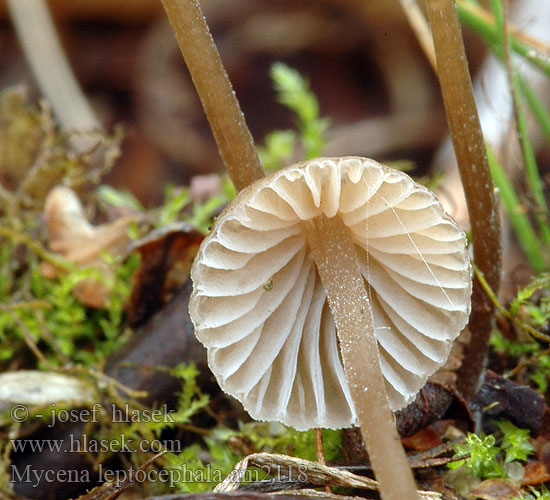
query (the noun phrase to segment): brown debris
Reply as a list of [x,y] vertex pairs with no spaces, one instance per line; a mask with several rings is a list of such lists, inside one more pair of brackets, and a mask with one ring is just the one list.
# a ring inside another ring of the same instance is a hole
[[[150,497],[146,500],[304,500],[308,497],[303,494],[279,494],[274,498],[273,494],[251,491],[237,490],[239,491],[221,492],[211,492],[167,495]],[[353,498],[357,497],[343,497],[339,495],[327,495],[322,497],[325,500],[340,500]]]
[[441,418],[447,411],[457,396],[453,391],[439,384],[428,382],[422,389],[413,402],[403,409],[396,412],[395,414],[398,431],[402,437],[410,436],[414,434],[431,423]]
[[487,415],[507,418],[518,427],[529,429],[535,436],[539,434],[545,435],[549,432],[550,414],[549,410],[545,403],[544,397],[529,387],[518,384],[509,380],[494,372],[487,370],[485,380],[476,397],[471,404],[472,410],[481,410]]
[[524,474],[522,482],[523,485],[538,485],[542,484],[546,482],[550,482],[550,473],[543,463],[537,461],[533,461],[526,464],[524,468]]
[[425,451],[435,447],[443,443],[440,438],[433,430],[427,427],[410,436],[402,438],[402,442],[405,448],[415,451]]
[[140,266],[135,276],[132,293],[127,313],[129,323],[133,328],[141,325],[159,310],[170,299],[171,295],[187,281],[191,264],[202,240],[203,236],[186,223],[177,223],[150,232],[146,237],[133,243],[129,251],[138,251],[141,257]]
[[509,482],[499,479],[489,479],[483,482],[468,495],[468,498],[476,498],[484,500],[508,500],[514,498],[521,497],[521,490]]

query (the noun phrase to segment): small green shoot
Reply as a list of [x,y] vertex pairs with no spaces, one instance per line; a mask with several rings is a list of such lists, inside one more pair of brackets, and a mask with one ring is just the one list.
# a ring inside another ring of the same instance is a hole
[[519,81],[519,75],[516,70],[512,70],[512,92],[517,112],[516,118],[520,144],[522,150],[526,173],[526,177],[528,182],[535,205],[534,210],[534,214],[539,226],[541,238],[546,248],[550,243],[549,209],[544,192],[544,183],[540,176],[533,146],[528,134],[527,119],[524,109],[523,97],[521,93],[521,85]]
[[490,343],[496,352],[506,353],[509,357],[518,358],[518,365],[511,371],[509,375],[517,373],[520,369],[523,370],[527,369],[531,379],[535,384],[540,393],[544,395],[547,394],[550,378],[550,355],[548,349],[542,350],[541,346],[537,343],[532,341],[524,342],[515,341],[505,338],[500,332],[496,331],[491,334]]
[[[521,371],[526,372],[542,394],[547,394],[550,376],[550,355],[549,336],[540,332],[546,330],[550,324],[550,274],[543,273],[533,278],[531,283],[517,292],[516,297],[512,300],[508,310],[497,302],[497,308],[501,314],[508,318],[517,329],[518,339],[508,338],[498,331],[494,331],[491,336],[490,342],[493,348],[497,353],[518,359],[517,365],[507,376],[513,376]],[[529,336],[524,335],[529,332]]]
[[[172,482],[171,486],[182,492],[197,492],[210,490],[226,477],[240,458],[230,450],[226,441],[237,432],[218,427],[205,432],[203,439],[206,448],[197,443],[191,444],[178,453],[169,453],[162,457],[161,461],[165,469],[171,472]],[[182,390],[180,394],[176,411],[170,414],[173,423],[167,425],[185,427],[196,414],[207,406],[209,402],[209,396],[202,393],[196,381],[199,371],[194,363],[181,363],[169,370],[170,374],[182,379]]]
[[491,435],[486,436],[482,434],[481,437],[469,432],[466,437],[466,444],[454,444],[455,457],[470,454],[468,458],[447,464],[449,469],[456,469],[463,466],[467,468],[474,477],[487,478],[503,477],[504,473],[504,469],[497,459],[500,450],[495,444],[495,437]]
[[501,332],[495,330],[492,334],[490,340],[491,345],[495,351],[505,353],[513,357],[519,357],[525,354],[532,354],[538,352],[539,348],[538,344],[534,342],[522,342],[511,340],[503,336]]
[[522,76],[518,74],[518,81],[521,92],[537,121],[537,122],[547,141],[550,142],[550,110],[547,109],[542,101],[532,88]]
[[188,493],[210,491],[230,473],[240,458],[230,450],[227,444],[229,438],[235,432],[222,429],[215,429],[209,437],[204,438],[205,448],[197,443],[187,446],[180,454],[168,454],[163,457],[165,463],[164,468],[171,472],[174,479],[173,487],[178,491]]
[[[523,157],[527,181],[534,203],[534,216],[538,223],[541,239],[546,248],[550,243],[550,227],[549,223],[550,215],[544,192],[544,184],[539,173],[534,150],[528,133],[527,118],[524,108],[524,97],[521,90],[527,87],[524,81],[522,85],[521,77],[510,56],[508,48],[511,42],[510,36],[506,28],[505,10],[501,0],[490,0],[491,6],[493,11],[498,32],[497,46],[495,50],[497,56],[505,62],[512,94],[517,131]],[[540,116],[541,109],[537,109],[534,114]],[[536,105],[537,101],[529,100],[531,104]]]
[[191,225],[204,234],[207,234],[212,223],[214,214],[221,209],[221,207],[225,206],[229,200],[228,196],[224,193],[214,195],[204,202],[194,202],[192,210],[192,216],[187,220]]
[[537,361],[534,372],[531,377],[531,378],[536,385],[539,390],[542,394],[548,394],[548,392],[550,381],[550,354],[545,354],[538,356]]
[[[516,296],[511,303],[510,308],[510,314],[517,315],[521,306],[526,306],[529,310],[534,324],[540,326],[550,321],[550,297],[547,292],[550,291],[550,273],[541,273],[533,279],[531,283],[518,291]],[[533,295],[536,291],[546,291],[537,304],[530,301]]]
[[209,396],[206,394],[202,394],[197,384],[196,379],[199,375],[199,371],[194,363],[184,364],[186,363],[180,363],[170,370],[170,374],[179,378],[182,380],[182,389],[178,400],[177,411],[171,414],[172,417],[176,423],[183,424],[188,424],[192,416],[209,404]]
[[272,171],[280,169],[284,162],[291,157],[297,142],[296,132],[289,130],[276,130],[266,135],[265,142],[265,146],[258,146],[258,152],[263,168],[267,171]]
[[280,62],[276,62],[271,69],[271,77],[274,83],[278,101],[295,113],[299,132],[299,136],[292,130],[275,131],[267,135],[265,146],[257,149],[264,168],[269,171],[276,170],[282,167],[285,160],[291,157],[297,142],[301,142],[305,159],[313,158],[321,155],[325,144],[324,136],[329,124],[329,120],[320,116],[319,104],[317,98],[310,88],[306,80],[301,76],[299,72]]
[[170,186],[166,189],[164,202],[158,211],[157,220],[157,226],[162,227],[177,221],[184,221],[188,223],[195,229],[204,234],[208,234],[213,218],[217,211],[227,203],[234,195],[234,190],[231,183],[222,183],[222,193],[212,196],[204,202],[195,201],[191,203],[190,191],[189,188],[177,188]]
[[117,207],[125,207],[137,211],[142,211],[143,207],[137,198],[129,191],[116,189],[108,185],[99,185],[96,191],[100,200],[110,205]]
[[495,423],[502,434],[499,447],[497,446],[495,436],[491,434],[486,436],[482,434],[479,436],[469,432],[465,439],[467,443],[454,445],[455,457],[470,455],[465,459],[449,463],[447,467],[454,470],[464,466],[473,477],[484,479],[493,478],[507,478],[507,470],[505,465],[515,461],[525,461],[535,451],[528,439],[528,430],[518,428],[509,421],[503,420]]
[[526,429],[520,429],[507,420],[496,421],[497,428],[502,432],[503,436],[500,447],[505,453],[504,464],[517,460],[522,461],[526,461],[528,457],[534,453],[535,448],[529,441],[529,431]]
[[158,226],[161,227],[165,226],[178,220],[180,213],[189,202],[189,188],[185,188],[177,189],[173,186],[167,186],[165,193],[165,199],[163,205],[161,206],[158,218]]

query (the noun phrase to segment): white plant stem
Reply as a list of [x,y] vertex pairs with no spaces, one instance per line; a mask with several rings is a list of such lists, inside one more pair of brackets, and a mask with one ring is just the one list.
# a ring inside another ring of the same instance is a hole
[[[7,4],[24,53],[27,61],[44,96],[49,100],[62,128],[66,130],[77,130],[88,131],[101,129],[101,125],[83,93],[68,62],[56,32],[49,10],[44,0],[7,0]],[[97,139],[90,141],[89,139],[80,141],[86,143],[80,145],[80,152],[89,149],[93,143],[98,143]]]

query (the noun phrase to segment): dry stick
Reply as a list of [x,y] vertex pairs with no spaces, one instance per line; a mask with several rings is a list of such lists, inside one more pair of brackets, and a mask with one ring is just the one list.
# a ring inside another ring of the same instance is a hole
[[[492,289],[498,291],[500,282],[501,262],[500,221],[491,177],[461,34],[460,25],[454,0],[427,0],[427,12],[433,35],[437,61],[438,73],[450,131],[467,203],[473,240],[474,256],[476,264],[483,273]],[[493,317],[494,308],[476,279],[473,286],[472,311],[469,324],[472,332],[472,339],[465,349],[464,362],[458,373],[457,388],[467,400],[471,400],[477,391],[482,378]]]
[[397,432],[393,414],[388,405],[384,379],[380,366],[379,356],[372,315],[372,309],[359,267],[355,248],[349,230],[337,215],[331,218],[321,215],[304,225],[307,237],[321,280],[326,291],[330,308],[335,321],[345,373],[365,444],[378,482],[381,495],[384,500],[418,499],[415,482]]
[[176,36],[177,41],[201,100],[224,162],[233,183],[238,191],[264,176],[250,133],[230,82],[224,69],[221,60],[197,0],[161,0]]
[[419,43],[434,71],[437,72],[437,65],[431,32],[428,23],[416,1],[417,0],[400,0],[401,5],[409,23],[416,36]]

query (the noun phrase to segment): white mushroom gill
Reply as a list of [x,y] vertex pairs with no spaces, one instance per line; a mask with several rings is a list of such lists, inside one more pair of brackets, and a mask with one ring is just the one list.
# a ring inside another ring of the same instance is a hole
[[336,330],[325,292],[306,242],[304,223],[323,214],[329,218],[338,215],[351,233],[371,302],[380,361],[390,408],[396,410],[409,403],[432,373],[445,362],[453,341],[467,322],[470,310],[471,270],[463,231],[446,215],[432,193],[414,182],[405,174],[365,158],[347,157],[310,160],[281,170],[243,190],[218,218],[211,234],[203,242],[192,269],[194,291],[189,305],[197,337],[208,350],[209,365],[223,390],[240,400],[253,419],[276,420],[299,429],[318,427],[340,428],[356,424],[357,418],[339,353]]

